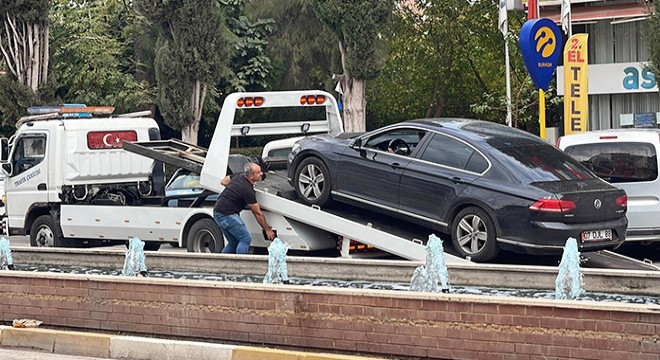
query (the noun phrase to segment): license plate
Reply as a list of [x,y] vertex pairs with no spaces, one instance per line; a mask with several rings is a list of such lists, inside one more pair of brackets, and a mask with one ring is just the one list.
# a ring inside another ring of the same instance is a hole
[[586,231],[581,234],[581,239],[583,243],[588,242],[594,242],[607,241],[612,239],[612,229],[607,229],[605,230],[598,230]]

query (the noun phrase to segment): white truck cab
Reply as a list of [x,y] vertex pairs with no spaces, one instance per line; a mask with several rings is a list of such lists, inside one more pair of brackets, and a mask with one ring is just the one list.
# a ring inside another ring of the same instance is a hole
[[625,190],[628,196],[628,209],[627,216],[629,221],[626,238],[626,242],[651,242],[660,243],[660,195],[660,183],[659,174],[660,164],[658,156],[660,152],[660,129],[636,129],[632,128],[595,131],[569,135],[559,138],[557,146],[593,171],[596,175],[613,184]]
[[[44,229],[43,224],[53,225],[59,219],[58,213],[62,204],[97,204],[120,205],[138,201],[140,194],[147,195],[154,192],[154,160],[126,152],[122,148],[122,141],[145,141],[160,139],[159,129],[155,120],[145,117],[113,117],[91,118],[82,117],[54,118],[37,115],[20,119],[16,132],[9,141],[3,141],[2,168],[5,178],[6,213],[10,234],[27,234]],[[60,228],[52,225],[47,231]],[[89,107],[88,111],[93,112],[94,108]],[[162,176],[162,171],[155,171]]]

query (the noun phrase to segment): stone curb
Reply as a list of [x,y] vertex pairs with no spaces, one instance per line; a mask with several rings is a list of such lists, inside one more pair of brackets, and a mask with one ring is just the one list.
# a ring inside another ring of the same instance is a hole
[[0,325],[0,348],[5,347],[31,349],[58,354],[103,358],[141,360],[213,359],[218,360],[258,360],[262,359],[277,360],[373,360],[377,358],[346,355],[304,352],[275,349],[221,344],[115,335],[33,328],[16,328]]

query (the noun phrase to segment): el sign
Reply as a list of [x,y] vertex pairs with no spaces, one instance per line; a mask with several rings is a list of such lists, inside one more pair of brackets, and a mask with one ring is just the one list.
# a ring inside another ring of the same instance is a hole
[[576,34],[569,38],[564,51],[564,131],[566,135],[574,133],[583,132],[587,131],[588,123],[588,75],[587,34]]

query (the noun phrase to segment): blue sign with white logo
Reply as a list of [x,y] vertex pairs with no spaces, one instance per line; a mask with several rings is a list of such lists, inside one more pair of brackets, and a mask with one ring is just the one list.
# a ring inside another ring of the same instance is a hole
[[545,18],[540,18],[527,21],[523,26],[520,32],[520,46],[524,62],[537,89],[547,90],[558,62],[559,56],[562,50],[562,35],[560,29],[552,20]]

